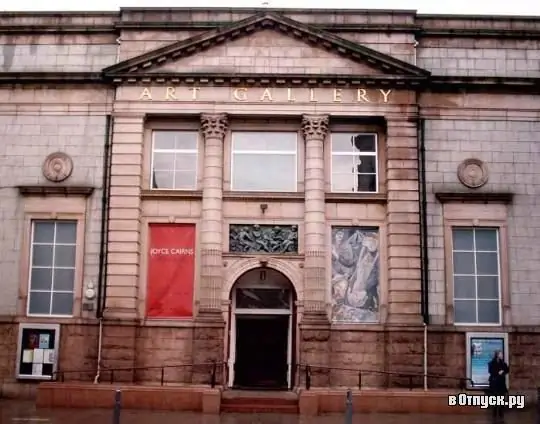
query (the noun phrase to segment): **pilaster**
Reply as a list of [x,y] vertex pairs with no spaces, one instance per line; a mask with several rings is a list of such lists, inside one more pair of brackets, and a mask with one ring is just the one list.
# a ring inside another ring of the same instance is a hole
[[304,227],[304,246],[305,256],[304,273],[305,277],[304,284],[304,316],[306,321],[327,321],[326,314],[326,290],[325,253],[326,249],[325,202],[325,175],[324,142],[328,133],[329,115],[303,115],[302,120],[302,130],[305,141],[305,204]]
[[126,319],[135,319],[137,315],[137,297],[139,280],[140,246],[141,180],[142,176],[144,119],[143,114],[133,116],[118,116],[114,118],[110,178],[109,217],[107,271],[107,295],[104,313],[105,318]]
[[388,324],[421,324],[421,291],[419,204],[417,131],[416,123],[405,119],[401,120],[392,119],[387,122],[387,180],[388,202],[387,208],[388,256]]

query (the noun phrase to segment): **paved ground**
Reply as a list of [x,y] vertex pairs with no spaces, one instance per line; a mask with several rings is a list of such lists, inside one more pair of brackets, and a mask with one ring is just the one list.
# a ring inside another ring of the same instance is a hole
[[[330,415],[313,418],[302,418],[291,415],[265,414],[223,414],[219,416],[204,416],[200,414],[141,411],[127,411],[122,411],[121,424],[289,424],[344,424],[344,415]],[[91,410],[36,410],[32,402],[5,401],[0,401],[0,424],[9,424],[112,424],[112,411],[95,409]],[[491,424],[489,413],[471,416],[467,415],[452,416],[446,415],[392,414],[358,414],[354,416],[353,424],[454,424],[458,423],[467,424]],[[533,424],[538,422],[534,410],[508,413],[504,424]]]

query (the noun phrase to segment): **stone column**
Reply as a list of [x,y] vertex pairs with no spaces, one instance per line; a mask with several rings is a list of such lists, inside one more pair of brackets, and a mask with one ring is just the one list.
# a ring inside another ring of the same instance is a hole
[[[329,353],[330,327],[326,309],[326,256],[325,179],[324,143],[328,132],[329,122],[329,115],[303,115],[302,120],[302,130],[305,141],[305,184],[304,227],[304,313],[300,328],[301,337],[300,354],[300,361],[306,364],[329,365]],[[320,370],[313,370],[312,381],[313,386],[327,386],[329,382],[327,372]]]
[[305,203],[304,226],[304,244],[305,260],[304,271],[305,275],[304,282],[305,299],[304,304],[305,316],[326,314],[325,307],[326,280],[325,271],[326,232],[325,217],[325,176],[324,141],[328,133],[329,119],[328,115],[304,115],[302,119],[302,129],[305,141]]
[[223,248],[222,219],[223,174],[224,152],[223,143],[228,127],[228,121],[226,114],[201,114],[201,131],[203,135],[205,148],[204,153],[201,226],[200,230],[201,276],[199,314],[209,314],[221,313],[222,267],[222,252]]
[[[226,114],[201,114],[201,132],[204,138],[203,182],[202,207],[199,244],[200,250],[200,276],[199,305],[194,327],[192,351],[193,363],[206,363],[216,360],[218,364],[223,362],[224,322],[221,310],[221,294],[223,283],[223,264],[222,257],[223,245],[222,220],[223,175],[224,153],[223,143],[228,127],[228,122]],[[192,375],[192,383],[208,383],[208,369],[194,369]],[[218,382],[222,379],[222,367],[218,365]]]

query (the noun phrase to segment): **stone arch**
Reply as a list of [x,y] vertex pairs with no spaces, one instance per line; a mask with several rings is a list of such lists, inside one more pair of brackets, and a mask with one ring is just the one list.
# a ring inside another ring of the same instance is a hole
[[[296,293],[297,302],[303,300],[303,282],[301,270],[296,263],[275,258],[263,258],[267,262],[266,267],[273,269],[283,274],[290,282],[293,286]],[[229,299],[231,290],[238,279],[247,272],[253,269],[261,268],[261,258],[251,258],[233,262],[230,267],[226,268],[225,282],[222,293],[222,300],[226,301]]]

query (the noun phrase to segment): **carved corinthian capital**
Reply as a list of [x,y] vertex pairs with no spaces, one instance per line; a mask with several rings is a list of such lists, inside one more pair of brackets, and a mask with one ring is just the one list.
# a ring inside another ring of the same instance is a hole
[[328,132],[329,124],[329,115],[303,115],[302,120],[302,129],[305,140],[311,140],[313,139],[324,140]]
[[201,131],[205,139],[211,138],[223,140],[227,131],[228,127],[228,119],[226,114],[201,114]]

